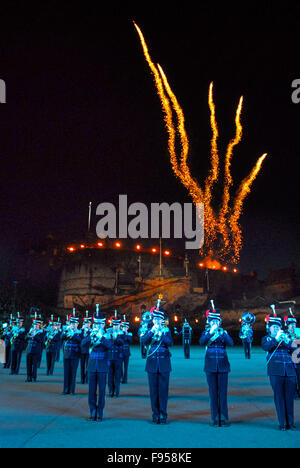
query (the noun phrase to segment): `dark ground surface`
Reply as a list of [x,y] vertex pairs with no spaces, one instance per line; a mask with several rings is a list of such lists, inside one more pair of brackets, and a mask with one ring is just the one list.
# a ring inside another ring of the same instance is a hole
[[103,423],[88,422],[89,409],[87,399],[87,386],[78,383],[75,396],[61,396],[63,375],[62,362],[58,363],[54,375],[50,377],[45,376],[45,355],[40,369],[37,383],[25,383],[25,360],[23,355],[20,376],[10,376],[8,371],[1,366],[0,375],[1,394],[0,409],[0,448],[44,448],[65,447],[92,448],[96,447],[111,448],[222,448],[300,448],[300,442],[300,401],[295,401],[295,420],[299,430],[283,432],[279,431],[273,400],[273,396],[266,373],[265,353],[259,348],[254,347],[251,361],[244,360],[242,348],[236,347],[228,351],[232,369],[229,382],[229,412],[232,425],[227,428],[209,427],[210,415],[208,392],[205,375],[203,371],[204,349],[194,345],[191,351],[191,360],[184,360],[182,347],[173,347],[172,352],[173,371],[170,379],[169,422],[166,426],[158,426],[150,424],[151,416],[145,361],[141,359],[138,347],[132,347],[132,354],[129,366],[129,384],[122,385],[120,398],[107,398]]

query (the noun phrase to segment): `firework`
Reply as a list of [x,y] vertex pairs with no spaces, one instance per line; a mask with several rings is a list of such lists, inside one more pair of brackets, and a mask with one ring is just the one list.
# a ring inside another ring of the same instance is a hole
[[[266,154],[262,155],[251,172],[241,183],[231,208],[230,205],[230,189],[233,184],[231,173],[231,162],[234,148],[242,139],[242,126],[240,120],[243,100],[241,96],[237,109],[235,119],[236,132],[234,137],[228,144],[225,157],[224,178],[224,186],[221,209],[217,216],[212,207],[212,193],[213,185],[218,181],[219,173],[219,157],[217,143],[219,133],[215,113],[215,107],[213,99],[213,83],[210,84],[208,101],[210,110],[210,121],[212,130],[211,147],[211,168],[204,185],[204,190],[191,175],[187,161],[189,152],[189,142],[185,126],[185,120],[183,111],[173,91],[161,66],[154,64],[151,58],[143,35],[139,27],[133,23],[139,35],[144,55],[153,75],[158,95],[160,99],[164,114],[164,118],[169,137],[168,143],[171,165],[175,175],[187,189],[195,204],[204,203],[205,221],[204,225],[205,239],[205,249],[200,253],[216,251],[215,245],[218,241],[217,253],[219,258],[227,258],[233,263],[237,263],[242,245],[242,234],[239,221],[246,196],[250,193],[251,186],[261,167]],[[176,128],[181,143],[180,162],[176,151]],[[177,119],[177,128],[173,121],[173,111]]]

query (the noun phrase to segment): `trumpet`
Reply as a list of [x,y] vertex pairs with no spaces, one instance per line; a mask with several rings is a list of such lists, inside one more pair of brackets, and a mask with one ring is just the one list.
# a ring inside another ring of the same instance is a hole
[[168,332],[168,327],[163,326],[159,327],[158,327],[154,325],[151,329],[151,330],[154,334],[152,339],[155,341],[156,341],[160,340],[163,335]]
[[276,338],[277,341],[283,342],[287,344],[291,343],[293,340],[293,339],[290,335],[286,333],[281,330],[277,335]]
[[69,325],[66,329],[64,334],[65,334],[67,340],[72,339],[75,334],[77,334],[81,333],[81,331],[74,329]]
[[212,342],[216,340],[225,333],[224,329],[218,326],[212,325],[209,331],[210,333],[214,332],[213,333],[210,339],[210,342]]
[[45,348],[48,349],[50,346],[51,342],[57,333],[58,333],[57,330],[53,330],[49,332],[48,331],[45,344]]
[[93,329],[90,334],[90,337],[92,345],[94,346],[100,343],[101,339],[105,336],[105,330],[101,328],[97,329]]

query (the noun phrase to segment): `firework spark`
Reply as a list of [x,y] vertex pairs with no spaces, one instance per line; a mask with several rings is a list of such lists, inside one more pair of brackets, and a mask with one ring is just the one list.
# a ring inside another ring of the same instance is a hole
[[[222,203],[218,217],[212,207],[212,193],[213,185],[218,181],[219,173],[219,157],[217,143],[219,134],[215,114],[215,107],[213,99],[213,83],[210,84],[208,101],[210,110],[210,121],[212,130],[211,147],[211,169],[205,181],[204,189],[202,189],[196,180],[191,176],[189,167],[187,162],[189,150],[189,143],[185,125],[184,114],[161,66],[154,64],[151,58],[143,35],[139,27],[133,23],[139,35],[145,58],[153,74],[156,88],[163,109],[165,122],[169,137],[168,146],[172,168],[175,174],[186,188],[195,203],[204,203],[205,219],[205,251],[215,251],[214,246],[218,235],[222,240],[217,249],[219,258],[229,257],[232,263],[237,263],[242,245],[242,233],[239,221],[245,199],[250,192],[251,186],[257,175],[267,154],[262,155],[251,172],[241,183],[234,200],[233,207],[230,207],[230,189],[233,184],[230,167],[234,148],[242,139],[242,127],[240,119],[243,101],[243,97],[240,98],[235,117],[236,133],[234,138],[228,144],[225,157],[224,184]],[[173,110],[177,118],[177,130],[181,145],[180,162],[179,164],[176,149],[176,127],[173,121]]]

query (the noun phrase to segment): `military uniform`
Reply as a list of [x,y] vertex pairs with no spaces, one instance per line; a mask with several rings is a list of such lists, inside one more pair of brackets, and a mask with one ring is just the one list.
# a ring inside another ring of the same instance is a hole
[[[109,364],[108,381],[109,397],[119,397],[122,372],[123,350],[123,346],[125,342],[123,334],[120,330],[115,331],[111,328],[107,330],[114,344],[109,348],[108,354]],[[122,320],[115,317],[112,317],[111,322],[113,326],[120,325]]]
[[12,329],[11,346],[11,375],[15,374],[19,374],[20,365],[22,356],[22,352],[24,351],[25,347],[26,330],[21,325],[23,319],[19,317],[17,320],[17,325]]
[[128,332],[129,324],[129,322],[127,322],[123,321],[121,325],[123,332],[124,343],[122,349],[122,356],[123,354],[122,363],[122,384],[127,383],[128,379],[128,373],[129,359],[131,354],[130,349],[130,344],[132,343],[133,339],[132,333]]
[[[152,412],[152,422],[156,424],[165,424],[168,416],[167,409],[169,386],[169,379],[171,370],[171,354],[168,348],[173,345],[173,340],[170,331],[167,327],[161,327],[154,325],[142,338],[142,343],[148,347],[148,351],[145,371],[148,373],[148,379]],[[165,315],[159,304],[158,306],[153,312],[153,320],[155,324],[157,319],[163,321]]]
[[247,359],[251,359],[251,350],[253,339],[253,331],[251,327],[251,326],[255,321],[256,320],[254,315],[250,312],[245,312],[240,320],[241,322],[241,328],[239,334],[239,338],[242,340],[245,357]]
[[56,361],[57,352],[60,345],[61,339],[61,334],[59,330],[58,329],[54,330],[53,331],[53,326],[58,326],[58,322],[53,321],[52,330],[49,330],[46,336],[45,344],[46,352],[47,371],[47,375],[53,375],[55,363]]
[[89,340],[85,339],[89,337],[91,330],[87,327],[91,326],[88,324],[91,324],[92,318],[91,318],[87,316],[84,318],[84,322],[83,327],[81,331],[82,335],[81,348],[81,355],[80,359],[81,365],[81,384],[84,384],[88,382],[88,370],[87,372],[89,357]]
[[35,328],[37,324],[41,325],[40,321],[34,320],[33,325],[26,338],[27,344],[26,354],[27,374],[27,378],[26,382],[36,382],[38,365],[39,360],[44,339],[44,335],[43,330],[39,330]]
[[208,326],[201,336],[199,342],[201,346],[206,346],[205,365],[204,370],[206,374],[209,389],[211,413],[212,425],[217,426],[229,426],[227,395],[228,389],[228,374],[231,370],[226,350],[226,346],[233,346],[233,340],[225,330],[219,328],[215,334],[210,332],[213,321],[218,321],[221,325],[221,319],[220,310],[213,307],[207,313],[207,320]]
[[[80,355],[80,345],[82,338],[81,331],[77,330],[65,330],[62,334],[62,339],[64,342],[63,348],[64,350],[64,383],[63,394],[75,394],[76,378],[79,363]],[[72,317],[70,320],[70,326],[74,323],[78,323],[79,321],[77,317]]]
[[[88,375],[89,391],[88,402],[90,410],[90,421],[102,421],[105,404],[105,393],[107,381],[107,376],[109,369],[109,364],[108,353],[113,344],[112,339],[104,332],[105,318],[100,318],[99,314],[94,315],[94,324],[101,326],[98,328],[94,328],[90,334],[82,340],[89,344],[90,348],[90,355],[88,365]],[[103,324],[102,330],[100,329]],[[97,395],[97,390],[98,392],[98,398]]]
[[294,397],[296,385],[296,372],[291,355],[295,348],[293,348],[290,341],[285,342],[280,336],[275,337],[271,336],[270,328],[274,325],[282,328],[282,318],[277,315],[267,316],[267,334],[262,340],[261,346],[267,353],[267,371],[272,389],[274,394],[274,399],[280,430],[294,429]]
[[190,349],[193,331],[191,326],[189,324],[185,318],[185,321],[183,325],[182,330],[179,332],[174,332],[179,335],[182,335],[182,341],[185,359],[189,359],[190,357]]

